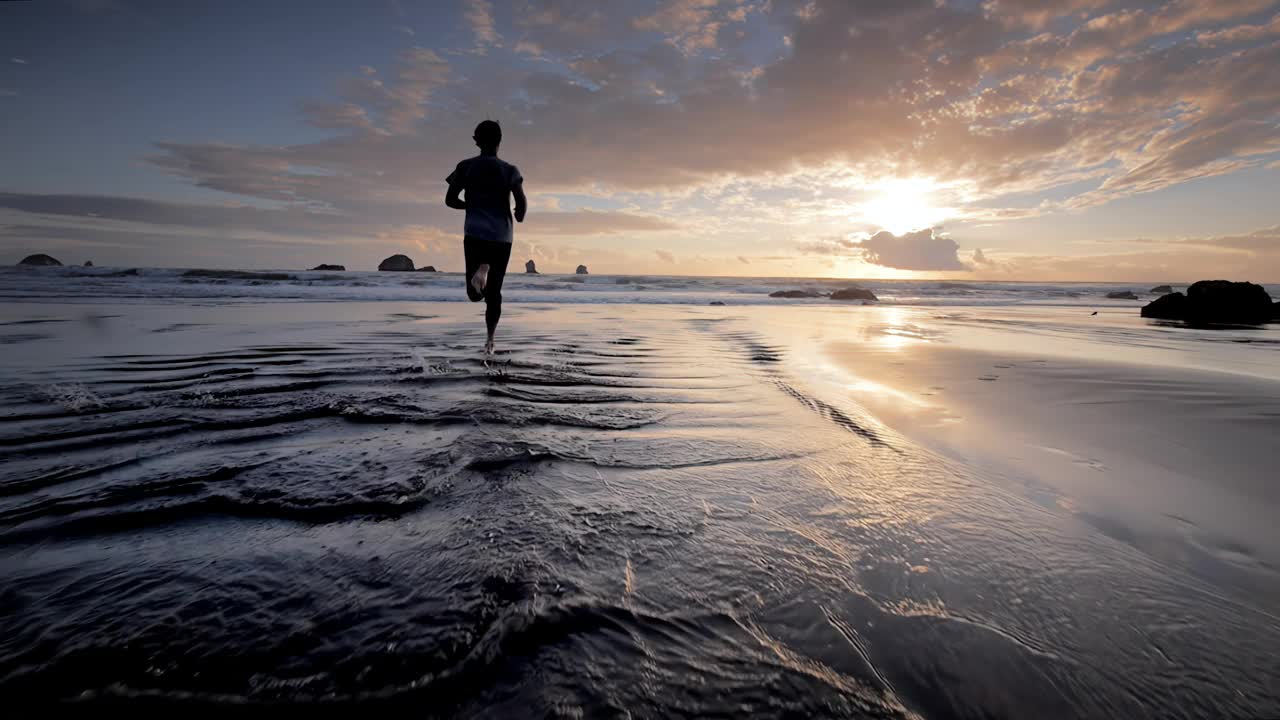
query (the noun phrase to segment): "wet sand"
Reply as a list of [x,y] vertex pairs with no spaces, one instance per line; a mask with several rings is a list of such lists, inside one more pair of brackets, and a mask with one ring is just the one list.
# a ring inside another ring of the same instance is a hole
[[[1213,375],[1159,365],[1161,329],[1049,318],[1025,333],[1018,318],[884,309],[514,305],[503,322],[501,354],[488,363],[478,351],[484,330],[472,305],[385,303],[6,307],[4,320],[40,337],[7,345],[0,391],[0,576],[4,577],[0,694],[20,700],[392,702],[432,716],[1179,717],[1261,717],[1280,713],[1280,629],[1273,592],[1276,537],[1259,524],[1269,511],[1264,438],[1275,430],[1275,392],[1262,348],[1205,347],[1200,364],[1228,352],[1238,373]],[[1090,364],[1089,332],[1113,348],[1129,332],[1132,364]]]

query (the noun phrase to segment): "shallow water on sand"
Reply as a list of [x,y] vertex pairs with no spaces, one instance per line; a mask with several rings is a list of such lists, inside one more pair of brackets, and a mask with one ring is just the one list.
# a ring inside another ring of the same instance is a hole
[[226,308],[134,308],[98,321],[129,326],[102,334],[12,356],[0,389],[0,638],[0,695],[17,698],[393,702],[436,716],[1151,717],[1262,717],[1280,714],[1280,622],[1260,602],[1221,590],[906,438],[845,398],[832,396],[792,368],[797,347],[770,339],[754,317],[705,308],[515,307],[503,325],[504,352],[488,363],[477,352],[482,330],[466,307],[269,306],[229,324]]

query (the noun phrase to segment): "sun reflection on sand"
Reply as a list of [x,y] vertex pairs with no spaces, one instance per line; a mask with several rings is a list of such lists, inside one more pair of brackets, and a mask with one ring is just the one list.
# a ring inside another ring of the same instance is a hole
[[901,308],[887,308],[883,314],[884,324],[881,334],[876,339],[877,343],[886,349],[897,350],[909,344],[918,339],[907,329],[905,321],[906,314]]

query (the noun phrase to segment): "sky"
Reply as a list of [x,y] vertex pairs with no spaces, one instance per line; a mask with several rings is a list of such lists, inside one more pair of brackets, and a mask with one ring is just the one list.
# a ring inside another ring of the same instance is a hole
[[127,266],[303,268],[326,262],[367,270],[394,252],[443,270],[461,270],[462,213],[444,207],[445,178],[457,162],[476,153],[471,131],[487,117],[503,125],[502,157],[520,168],[531,205],[526,223],[517,226],[513,266],[532,258],[543,272],[570,272],[581,262],[597,273],[1041,280],[1192,280],[1210,277],[1280,283],[1280,0],[512,0],[305,2],[34,0],[0,5],[0,263],[43,251],[70,263]]

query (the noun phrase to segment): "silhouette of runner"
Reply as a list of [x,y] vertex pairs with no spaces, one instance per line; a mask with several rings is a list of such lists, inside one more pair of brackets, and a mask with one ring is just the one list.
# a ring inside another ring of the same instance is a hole
[[528,204],[522,187],[523,179],[517,167],[498,158],[497,150],[502,138],[501,128],[497,122],[486,119],[475,128],[473,139],[480,150],[480,155],[459,162],[447,179],[448,187],[445,203],[450,208],[465,210],[464,241],[467,295],[472,302],[485,301],[487,330],[486,353],[493,353],[496,327],[501,316],[502,288],[513,242],[511,196],[515,198],[514,219],[523,223]]

